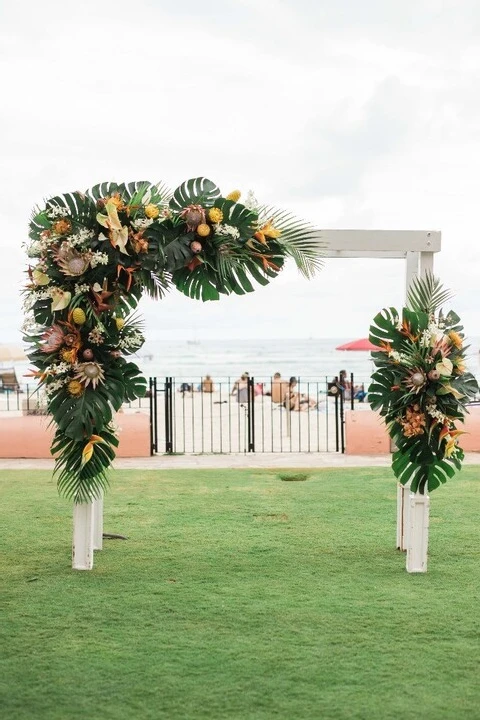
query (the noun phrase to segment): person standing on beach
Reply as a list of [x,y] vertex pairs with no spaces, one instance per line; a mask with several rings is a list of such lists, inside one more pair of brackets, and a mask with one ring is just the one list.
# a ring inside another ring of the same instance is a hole
[[239,379],[235,381],[232,390],[231,395],[237,395],[237,403],[244,403],[248,402],[248,373],[243,373]]

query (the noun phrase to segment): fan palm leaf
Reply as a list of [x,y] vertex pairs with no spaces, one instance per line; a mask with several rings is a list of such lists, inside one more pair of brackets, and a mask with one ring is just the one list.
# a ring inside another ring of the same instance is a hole
[[416,312],[422,312],[430,315],[436,312],[447,301],[453,296],[452,292],[443,288],[439,279],[435,277],[432,273],[428,272],[423,276],[414,278],[410,287],[407,298],[407,304],[410,309]]
[[281,231],[280,237],[276,240],[282,247],[285,253],[294,259],[298,269],[306,279],[310,279],[322,268],[327,245],[320,237],[317,230],[308,222],[300,220],[291,213],[274,207],[265,205],[259,208],[260,217],[268,219],[276,229]]

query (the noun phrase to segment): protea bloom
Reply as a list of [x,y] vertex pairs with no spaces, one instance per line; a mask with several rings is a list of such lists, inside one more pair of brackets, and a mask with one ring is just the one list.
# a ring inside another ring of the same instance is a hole
[[93,389],[96,389],[97,383],[104,383],[104,373],[100,364],[95,362],[85,362],[77,365],[75,375],[75,379],[83,383],[86,388],[91,382]]
[[417,393],[423,388],[426,382],[427,378],[424,372],[419,368],[412,368],[410,371],[408,376],[404,383],[408,389],[413,390]]
[[56,255],[56,261],[59,267],[65,275],[74,277],[82,275],[87,269],[90,263],[91,258],[90,253],[80,253],[72,249],[60,248],[59,252]]
[[47,353],[57,352],[64,343],[64,333],[62,329],[58,324],[54,324],[43,333],[41,337],[43,344],[41,348],[42,352]]
[[187,225],[187,231],[195,231],[199,224],[204,224],[206,220],[205,214],[205,210],[199,205],[192,204],[185,208],[180,214],[180,215],[185,221]]

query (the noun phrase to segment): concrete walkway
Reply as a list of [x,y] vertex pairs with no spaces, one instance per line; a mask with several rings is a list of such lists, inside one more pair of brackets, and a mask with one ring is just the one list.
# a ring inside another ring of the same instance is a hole
[[[331,452],[329,453],[277,453],[223,454],[213,455],[209,454],[157,455],[153,457],[135,458],[116,458],[113,469],[138,469],[155,470],[160,469],[233,468],[301,468],[352,467],[389,467],[391,463],[391,455],[357,456]],[[54,461],[50,459],[44,459],[0,458],[0,469],[18,469],[53,470]],[[464,465],[480,465],[480,453],[466,453]]]

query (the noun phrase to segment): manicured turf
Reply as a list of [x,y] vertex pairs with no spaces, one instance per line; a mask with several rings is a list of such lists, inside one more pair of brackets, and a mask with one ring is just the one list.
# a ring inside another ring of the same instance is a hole
[[7,549],[1,580],[6,591],[6,618],[2,625],[3,716],[7,719],[65,720],[222,719],[287,719],[470,720],[480,717],[480,547],[478,527],[480,514],[480,467],[470,467],[432,495],[429,573],[409,576],[404,570],[405,556],[395,550],[395,483],[389,471],[381,469],[317,470],[288,483],[288,471],[116,471],[112,476],[112,488],[106,500],[105,532],[128,535],[128,540],[106,540],[104,551],[96,553],[93,572],[75,572],[70,569],[71,509],[68,502],[58,498],[49,473],[24,471],[2,472],[2,543]]

